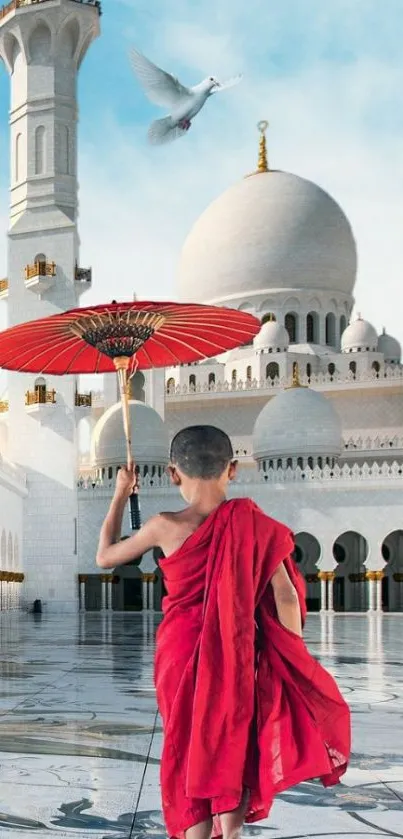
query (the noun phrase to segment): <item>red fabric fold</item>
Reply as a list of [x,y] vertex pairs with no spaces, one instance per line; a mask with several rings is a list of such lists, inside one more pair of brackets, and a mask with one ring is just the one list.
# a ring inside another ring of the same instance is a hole
[[[346,768],[350,752],[350,712],[332,676],[310,655],[302,639],[279,624],[270,579],[282,560],[297,589],[304,621],[306,613],[304,583],[290,556],[294,547],[289,528],[267,516],[250,499],[238,499],[222,503],[176,553],[160,561],[168,594],[163,603],[164,619],[158,631],[155,670],[157,698],[163,722],[164,744],[161,765],[162,803],[168,834],[179,838],[188,827],[214,815],[233,809],[240,803],[245,786],[251,791],[246,822],[267,817],[275,794],[303,780],[320,777],[325,786],[337,783]],[[221,830],[216,820],[216,835]]]

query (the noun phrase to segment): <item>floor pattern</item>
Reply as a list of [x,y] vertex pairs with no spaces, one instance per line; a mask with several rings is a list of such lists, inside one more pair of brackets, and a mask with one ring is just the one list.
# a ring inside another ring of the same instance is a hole
[[[165,839],[158,784],[161,729],[156,712],[152,675],[154,632],[159,618],[150,614],[86,614],[59,618],[3,612],[0,617],[0,839],[73,839],[139,839]],[[403,616],[310,616],[307,620],[306,640],[313,654],[335,675],[353,711],[353,760],[342,785],[325,791],[318,783],[305,783],[277,797],[269,821],[244,828],[244,836],[271,839],[302,839],[306,837],[403,837]]]

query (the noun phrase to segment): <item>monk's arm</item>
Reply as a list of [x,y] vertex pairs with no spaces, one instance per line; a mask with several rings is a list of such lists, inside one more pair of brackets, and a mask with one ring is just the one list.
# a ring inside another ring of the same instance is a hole
[[291,581],[284,564],[285,563],[281,563],[276,570],[271,579],[271,583],[273,591],[276,608],[279,621],[288,629],[302,637],[302,624],[301,613],[297,591]]
[[147,521],[143,527],[131,537],[115,543],[117,518],[121,522],[127,499],[120,500],[114,498],[109,511],[102,525],[96,558],[97,565],[106,569],[113,568],[139,558],[150,549],[159,546],[159,516],[155,516]]
[[160,527],[161,521],[159,516],[153,517],[137,532],[131,537],[123,541],[120,541],[123,516],[128,499],[133,489],[135,479],[134,471],[123,468],[118,473],[115,492],[107,515],[101,529],[96,559],[97,565],[102,568],[109,569],[129,562],[140,557],[151,548],[159,546]]

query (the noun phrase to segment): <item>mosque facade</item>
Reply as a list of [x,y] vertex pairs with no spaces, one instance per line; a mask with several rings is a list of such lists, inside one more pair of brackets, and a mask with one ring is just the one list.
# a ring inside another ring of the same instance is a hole
[[[215,358],[160,371],[139,372],[132,378],[130,411],[135,458],[140,472],[142,520],[159,511],[180,509],[183,503],[165,474],[170,441],[179,428],[198,423],[216,424],[229,434],[239,464],[237,480],[231,485],[231,497],[251,496],[266,513],[285,522],[295,532],[295,559],[306,581],[308,609],[325,612],[403,612],[403,369],[399,342],[384,329],[381,334],[360,315],[352,317],[358,256],[353,231],[341,207],[317,185],[294,174],[269,169],[264,127],[262,123],[257,170],[217,197],[194,224],[182,248],[173,297],[185,301],[220,305],[254,313],[262,326],[253,343]],[[7,392],[0,403],[0,608],[25,608],[39,598],[49,611],[102,610],[160,610],[163,591],[157,550],[113,573],[100,572],[95,563],[98,534],[112,496],[117,470],[126,457],[116,379],[105,374],[100,392],[82,393],[75,377],[55,378],[9,373]],[[15,0],[0,11],[0,54],[11,77],[11,195],[7,278],[0,281],[0,295],[8,309],[9,325],[73,308],[91,283],[91,269],[80,267],[77,221],[76,140],[77,119],[76,84],[79,65],[99,30],[100,4],[86,0]],[[131,535],[127,515],[124,534]]]

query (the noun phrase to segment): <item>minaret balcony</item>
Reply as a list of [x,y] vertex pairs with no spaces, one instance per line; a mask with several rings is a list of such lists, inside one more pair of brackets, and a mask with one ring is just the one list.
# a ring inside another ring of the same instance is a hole
[[40,294],[46,291],[54,284],[56,273],[56,264],[53,262],[49,263],[44,261],[37,261],[30,265],[27,265],[25,269],[25,282],[26,288]]
[[25,404],[27,408],[40,408],[56,404],[56,392],[54,389],[49,391],[42,386],[38,386],[34,391],[27,391],[25,395]]
[[9,282],[7,278],[5,278],[0,280],[0,300],[4,300],[8,298],[9,286]]
[[75,392],[75,406],[78,408],[92,408],[92,393],[81,393]]
[[74,278],[77,292],[81,294],[90,289],[92,284],[92,268],[82,268],[76,265],[75,270]]
[[[1,8],[0,9],[0,21],[16,10],[22,7],[33,4],[38,4],[42,3],[49,2],[49,0],[12,0]],[[76,0],[76,2],[80,2],[86,5],[92,6],[97,9],[100,16],[102,12],[101,9],[101,4],[100,0]]]
[[0,403],[0,414],[8,412],[9,408],[9,404],[8,400],[1,400]]

